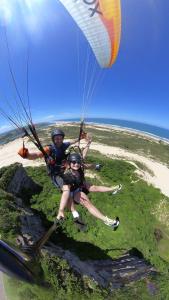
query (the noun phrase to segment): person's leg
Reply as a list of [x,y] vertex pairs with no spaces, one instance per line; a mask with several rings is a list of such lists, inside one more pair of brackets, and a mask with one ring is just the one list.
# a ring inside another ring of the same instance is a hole
[[83,220],[81,218],[78,212],[75,208],[74,197],[74,195],[71,196],[73,197],[69,197],[68,206],[67,204],[68,209],[72,212],[74,222],[79,230],[82,231],[86,231],[87,227]]
[[86,189],[87,188],[89,192],[111,192],[116,193],[121,190],[122,186],[120,185],[109,187],[105,186],[101,186],[91,185],[87,183],[86,185]]
[[79,203],[85,207],[89,212],[90,214],[99,219],[103,221],[106,225],[110,226],[114,229],[118,227],[119,225],[119,220],[118,216],[115,220],[110,219],[106,216],[101,213],[91,202],[87,196],[87,195],[82,192],[80,192],[76,194],[74,200],[75,198],[75,202]]
[[98,186],[92,185],[91,187],[90,185],[89,192],[110,192],[114,190],[110,187],[102,186]]
[[87,196],[87,195],[82,192],[78,192],[75,196],[75,202],[79,203],[85,207],[90,213],[91,214],[95,217],[103,221],[105,220],[105,216],[93,205]]
[[68,210],[71,211],[72,214],[74,219],[77,218],[79,218],[79,214],[75,207],[75,203],[74,202],[72,193],[70,193],[71,197],[70,195],[67,206]]

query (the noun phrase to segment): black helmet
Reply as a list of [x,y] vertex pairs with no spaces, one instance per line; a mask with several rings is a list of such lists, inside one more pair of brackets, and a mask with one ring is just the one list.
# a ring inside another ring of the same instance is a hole
[[80,154],[76,153],[71,153],[68,158],[68,161],[71,162],[75,161],[81,164],[82,162],[82,158]]
[[59,129],[56,129],[52,132],[51,137],[52,141],[53,141],[55,136],[60,135],[64,138],[65,135],[63,131]]

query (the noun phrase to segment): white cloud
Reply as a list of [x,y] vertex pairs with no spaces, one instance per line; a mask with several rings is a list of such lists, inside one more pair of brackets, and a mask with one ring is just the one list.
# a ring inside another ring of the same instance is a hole
[[42,120],[49,121],[53,120],[57,117],[54,115],[49,115],[42,118],[44,119]]

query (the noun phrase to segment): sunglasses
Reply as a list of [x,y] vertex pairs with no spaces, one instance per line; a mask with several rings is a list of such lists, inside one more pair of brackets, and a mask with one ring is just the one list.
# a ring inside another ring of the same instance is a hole
[[76,164],[81,164],[81,161],[71,161],[71,163],[75,165]]

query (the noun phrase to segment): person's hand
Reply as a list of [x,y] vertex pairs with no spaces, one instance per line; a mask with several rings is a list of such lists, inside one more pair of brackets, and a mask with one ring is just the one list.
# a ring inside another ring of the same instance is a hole
[[69,162],[67,160],[63,160],[61,164],[61,169],[66,170],[64,169],[68,169],[69,165]]
[[86,139],[87,133],[83,131],[82,131],[80,135],[80,141],[82,139]]
[[23,147],[18,151],[18,153],[21,157],[25,159],[26,158],[28,157],[29,152],[27,148]]
[[59,220],[64,219],[65,215],[64,217],[64,212],[63,211],[59,211],[57,216],[57,220]]
[[87,133],[85,139],[88,143],[89,145],[92,141],[92,135],[89,133]]

